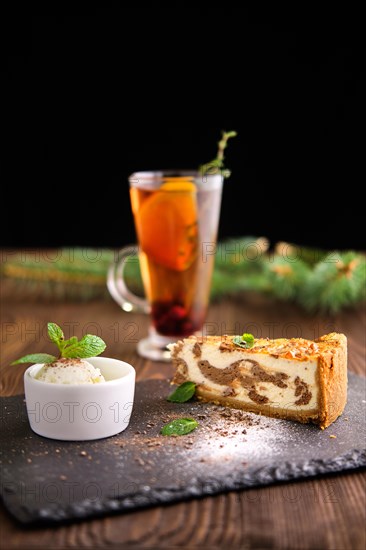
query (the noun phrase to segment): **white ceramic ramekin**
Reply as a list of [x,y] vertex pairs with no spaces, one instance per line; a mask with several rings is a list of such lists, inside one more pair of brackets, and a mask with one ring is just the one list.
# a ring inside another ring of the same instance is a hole
[[108,437],[119,433],[128,427],[133,406],[135,383],[135,370],[129,363],[104,357],[87,358],[92,365],[99,368],[106,381],[106,383],[75,385],[57,384],[45,382],[35,379],[34,374],[43,366],[39,364],[33,365],[27,369],[24,375],[25,393],[28,417],[32,430],[39,435],[53,439],[75,441],[93,440]]

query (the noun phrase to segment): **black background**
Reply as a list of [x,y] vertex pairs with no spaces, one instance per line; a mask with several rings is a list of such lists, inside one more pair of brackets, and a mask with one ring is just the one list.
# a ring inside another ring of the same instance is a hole
[[358,31],[324,23],[297,28],[272,22],[252,23],[245,10],[159,8],[107,9],[71,16],[45,14],[6,17],[3,21],[5,59],[2,65],[4,122],[3,126],[1,236],[0,246],[119,246],[135,240],[129,201],[127,175],[136,170],[174,167],[193,168],[214,157],[221,128],[238,130],[239,137],[230,142],[226,163],[232,170],[232,177],[225,183],[219,236],[255,235],[330,248],[363,248],[363,205],[356,188],[363,184],[363,107],[365,92],[361,81],[364,69],[363,45]]

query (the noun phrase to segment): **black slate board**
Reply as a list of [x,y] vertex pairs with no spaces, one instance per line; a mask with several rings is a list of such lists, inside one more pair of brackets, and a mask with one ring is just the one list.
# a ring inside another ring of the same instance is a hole
[[[348,402],[344,415],[324,432],[314,426],[268,418],[199,402],[176,404],[165,401],[172,388],[167,381],[150,380],[137,383],[135,404],[130,425],[126,431],[114,437],[93,442],[59,442],[38,436],[31,431],[28,423],[23,396],[0,398],[2,425],[1,439],[1,494],[6,507],[19,521],[29,524],[53,522],[97,516],[228,491],[366,466],[365,435],[365,413],[366,409],[365,378],[349,374]],[[177,438],[160,436],[159,431],[162,424],[179,416],[192,416],[200,422],[200,427],[189,435]]]

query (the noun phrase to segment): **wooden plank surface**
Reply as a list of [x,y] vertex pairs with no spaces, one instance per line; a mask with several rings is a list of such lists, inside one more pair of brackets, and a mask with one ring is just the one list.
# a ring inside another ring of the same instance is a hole
[[[366,549],[365,527],[366,517],[366,477],[364,471],[347,474],[238,492],[110,517],[62,526],[28,530],[16,523],[0,505],[0,548],[94,548],[123,547],[150,548],[228,548],[340,549]],[[151,378],[164,378],[171,375],[172,367],[168,364],[156,363],[139,358],[135,351],[136,341],[147,333],[147,320],[144,316],[124,313],[113,302],[67,303],[23,303],[17,300],[16,292],[1,294],[1,368],[0,395],[23,393],[22,375],[26,367],[10,367],[9,362],[30,351],[51,351],[45,332],[46,321],[52,320],[66,328],[66,333],[81,335],[85,331],[99,333],[108,343],[108,355],[131,362],[136,368],[138,379]],[[294,306],[264,299],[246,296],[239,299],[233,298],[211,306],[207,323],[209,332],[224,333],[252,332],[259,336],[302,336],[312,338],[333,330],[345,332],[349,339],[349,370],[365,376],[365,339],[366,313],[364,308],[345,312],[335,317],[309,316]]]

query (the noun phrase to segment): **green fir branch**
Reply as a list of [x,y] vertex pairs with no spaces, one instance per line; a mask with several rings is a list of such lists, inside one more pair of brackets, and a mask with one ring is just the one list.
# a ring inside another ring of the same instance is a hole
[[[333,252],[305,249],[284,243],[277,245],[274,254],[268,252],[269,245],[268,240],[262,237],[243,237],[218,243],[215,256],[215,265],[212,280],[211,299],[219,299],[224,296],[238,294],[243,291],[261,293],[284,300],[296,302],[307,310],[335,313],[346,307],[355,306],[366,299],[366,260],[364,255],[356,252]],[[58,255],[55,261],[51,261],[46,257],[11,255],[2,266],[2,273],[5,283],[11,283],[16,294],[24,299],[34,298],[87,300],[97,297],[108,297],[105,282],[109,264],[114,258],[114,252],[109,250],[98,251],[91,249],[63,249]],[[126,265],[127,284],[134,292],[143,293],[139,264],[135,256]],[[321,260],[315,261],[318,256]]]
[[365,257],[354,252],[347,252],[329,255],[323,260],[318,263],[308,276],[299,297],[299,301],[306,309],[311,311],[318,310],[336,313],[345,307],[352,306],[365,299],[366,285],[366,261]]

